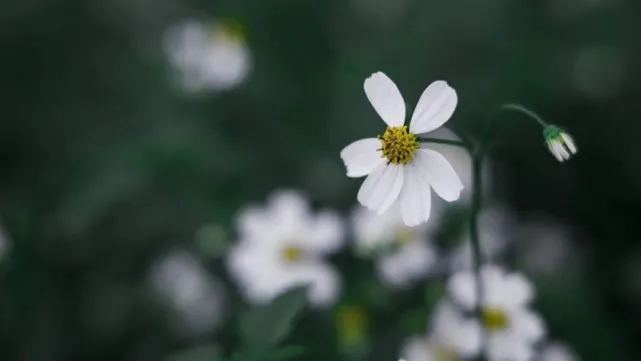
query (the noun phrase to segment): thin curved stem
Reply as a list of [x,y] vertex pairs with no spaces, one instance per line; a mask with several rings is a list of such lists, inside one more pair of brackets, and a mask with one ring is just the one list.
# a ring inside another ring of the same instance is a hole
[[495,123],[499,118],[496,116],[499,112],[507,110],[511,110],[519,112],[527,116],[538,123],[541,127],[546,128],[549,124],[542,119],[542,118],[532,111],[520,105],[513,103],[507,103],[500,106],[490,118],[490,119],[487,123],[479,141],[474,148],[473,152],[473,156],[481,152],[481,149],[485,143]]

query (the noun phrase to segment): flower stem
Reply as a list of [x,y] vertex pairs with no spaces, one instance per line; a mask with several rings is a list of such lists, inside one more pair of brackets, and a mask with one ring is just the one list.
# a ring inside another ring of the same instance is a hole
[[[475,277],[475,283],[476,303],[474,313],[482,326],[482,314],[483,286],[481,277],[482,255],[478,229],[478,218],[482,205],[482,166],[483,158],[479,151],[474,153],[472,161],[472,198],[470,222],[470,233],[473,256],[473,266]],[[476,359],[479,361],[485,360],[485,334],[481,326],[481,348],[479,357]],[[481,149],[477,147],[477,151]]]
[[[496,112],[499,112],[505,110],[511,110],[519,112],[526,115],[530,118],[538,123],[541,127],[546,128],[549,124],[542,119],[542,118],[532,111],[518,104],[511,103],[507,103],[502,105],[498,108]],[[488,138],[495,123],[499,118],[495,116],[496,114],[495,112],[494,114],[487,123],[479,141],[476,145],[473,152],[473,156],[480,152],[480,148],[484,145]]]

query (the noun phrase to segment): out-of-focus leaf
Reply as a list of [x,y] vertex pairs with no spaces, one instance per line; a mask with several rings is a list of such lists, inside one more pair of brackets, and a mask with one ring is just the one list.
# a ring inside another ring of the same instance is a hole
[[307,286],[300,286],[291,289],[276,297],[270,304],[252,309],[241,316],[238,327],[239,333],[243,344],[250,349],[266,349],[275,345],[289,334],[293,320],[302,309],[305,304],[307,295]]

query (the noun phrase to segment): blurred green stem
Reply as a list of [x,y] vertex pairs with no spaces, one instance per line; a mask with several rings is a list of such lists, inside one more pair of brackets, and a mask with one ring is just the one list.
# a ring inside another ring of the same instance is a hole
[[[472,200],[470,216],[470,233],[473,261],[473,266],[475,277],[475,292],[477,301],[474,312],[480,323],[482,324],[482,313],[483,285],[481,281],[481,268],[483,263],[478,228],[478,217],[482,207],[482,165],[483,161],[482,146],[484,139],[473,147],[467,142],[453,140],[433,138],[419,138],[419,141],[430,143],[444,144],[464,148],[469,152],[472,158]],[[480,361],[486,360],[485,355],[485,335],[482,334],[481,352],[477,360]],[[493,122],[491,120],[487,126],[491,126]],[[487,127],[484,135],[488,134]]]
[[[474,152],[472,162],[472,198],[470,222],[470,233],[473,256],[473,267],[475,276],[476,296],[476,304],[474,312],[482,326],[482,301],[484,293],[481,274],[482,260],[481,246],[479,237],[478,226],[478,219],[482,206],[482,168],[483,156],[478,152]],[[485,335],[481,326],[481,349],[480,354],[477,360],[481,361],[485,359]]]

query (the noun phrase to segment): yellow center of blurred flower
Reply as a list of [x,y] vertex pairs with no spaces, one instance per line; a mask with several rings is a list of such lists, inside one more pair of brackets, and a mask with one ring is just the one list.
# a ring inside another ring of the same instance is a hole
[[287,246],[282,249],[282,258],[288,263],[293,263],[298,261],[302,259],[303,255],[303,251],[300,247],[296,246]]
[[382,136],[378,136],[382,144],[381,150],[384,156],[388,159],[388,163],[406,165],[413,159],[415,153],[419,147],[419,143],[414,134],[409,132],[406,126],[400,126],[398,127],[388,127]]
[[457,356],[455,352],[448,348],[440,344],[438,344],[431,347],[432,355],[434,360],[437,361],[457,361]]
[[502,310],[498,308],[493,308],[489,307],[482,310],[482,321],[485,328],[490,331],[500,331],[506,328],[508,324],[509,320],[507,314]]
[[359,307],[343,307],[339,309],[337,317],[337,326],[339,330],[341,342],[345,345],[352,345],[360,343],[363,339],[365,335],[365,329],[367,321],[367,316],[365,310]]
[[397,231],[395,241],[398,246],[401,247],[405,246],[411,243],[413,237],[412,230],[408,228],[405,227]]
[[245,40],[245,34],[243,26],[239,22],[235,20],[224,20],[216,22],[213,27],[212,36],[215,42],[216,40],[220,41],[221,40],[236,44],[243,44]]

